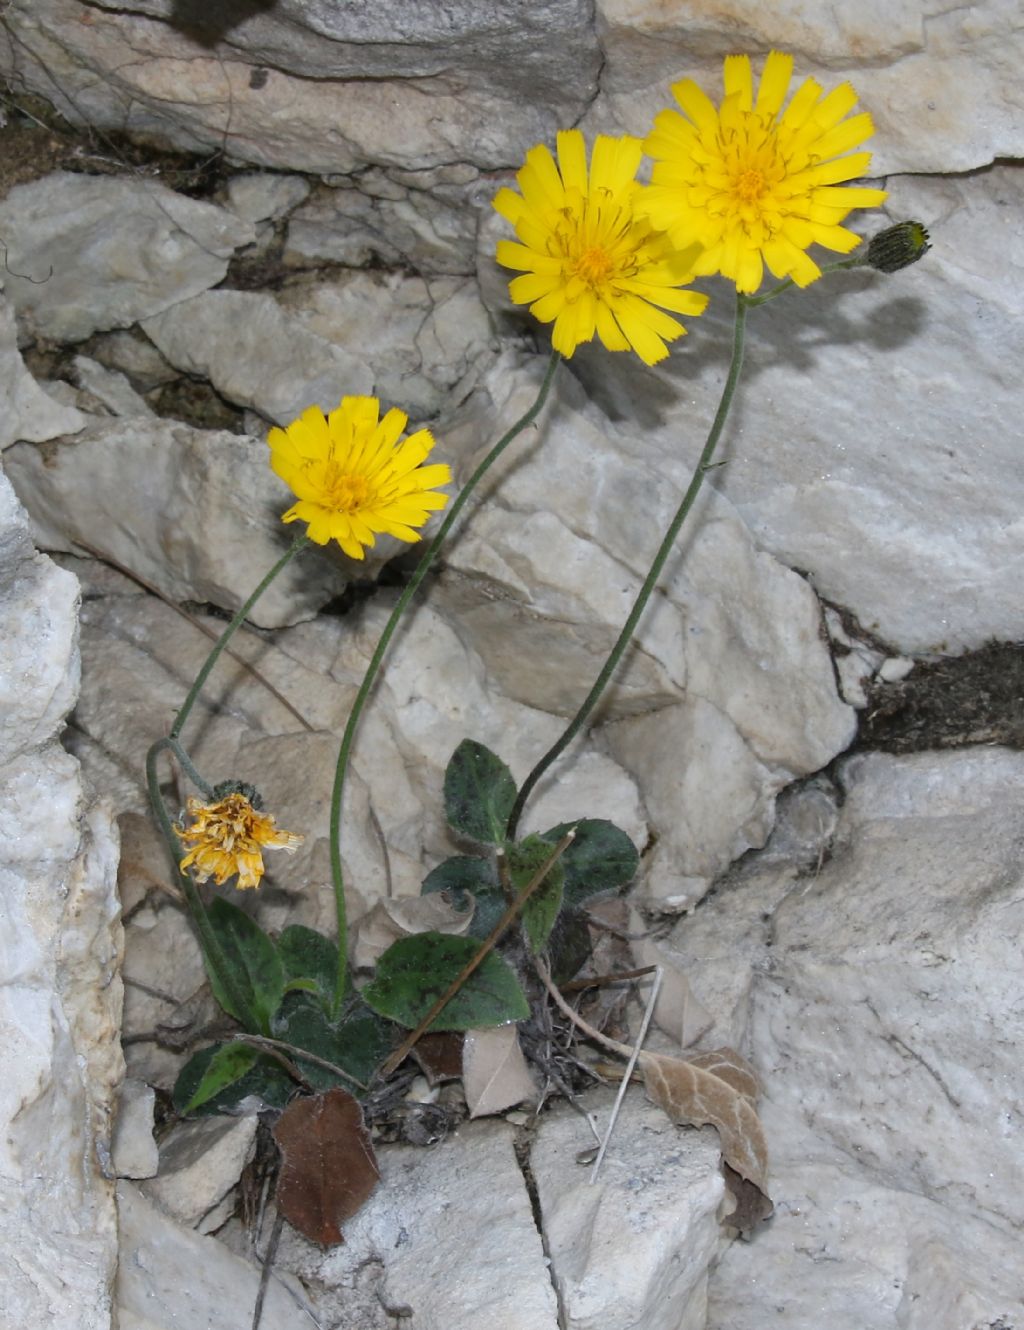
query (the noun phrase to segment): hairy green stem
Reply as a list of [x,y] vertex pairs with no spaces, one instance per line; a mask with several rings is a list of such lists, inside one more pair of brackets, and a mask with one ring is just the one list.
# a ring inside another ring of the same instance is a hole
[[147,787],[152,808],[164,838],[175,878],[182,891],[198,933],[207,970],[216,976],[232,1005],[234,1013],[246,1029],[253,1033],[261,1032],[260,1023],[245,997],[234,982],[230,966],[210,921],[199,892],[189,873],[182,870],[179,863],[184,853],[161,793],[156,764],[160,752],[168,748],[180,757],[180,747],[175,740],[166,738],[157,741],[150,747],[146,760]]
[[506,830],[506,839],[513,839],[526,803],[536,784],[583,728],[604,690],[617,668],[659,578],[679,531],[699,493],[721,435],[738,383],[743,357],[746,312],[750,301],[737,291],[737,298],[731,363],[719,405],[706,442],[683,498],[667,530],[644,582],[618,638],[591,689],[567,728],[530,772],[520,789],[510,814]]
[[441,525],[395,605],[374,651],[348,717],[339,752],[331,800],[330,823],[331,869],[337,921],[338,968],[332,1012],[337,1015],[344,997],[347,977],[347,924],[340,836],[343,793],[346,774],[359,721],[386,651],[402,616],[436,557],[449,531],[480,481],[513,440],[534,421],[547,399],[560,357],[559,353],[553,351],[535,401],[522,417],[503,435],[477,467],[449,508]]
[[285,553],[266,575],[231,620],[212,649],[189,691],[175,719],[170,731],[170,737],[175,740],[180,734],[201,690],[224,649],[258,600],[278,575],[298,552],[310,543],[308,536],[300,534]]

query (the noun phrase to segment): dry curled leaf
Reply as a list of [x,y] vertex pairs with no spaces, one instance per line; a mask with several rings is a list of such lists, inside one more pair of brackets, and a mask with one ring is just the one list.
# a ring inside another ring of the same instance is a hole
[[[724,1048],[696,1055],[688,1061],[642,1052],[639,1060],[648,1095],[677,1125],[711,1125],[718,1129],[724,1161],[747,1186],[736,1189],[737,1207],[728,1220],[736,1228],[749,1228],[771,1213],[772,1205],[767,1193],[768,1156],[765,1135],[755,1107],[759,1087],[754,1071],[742,1057],[732,1049]],[[756,1197],[748,1190],[753,1186]]]
[[343,1242],[340,1224],[358,1211],[378,1183],[379,1171],[359,1103],[343,1089],[335,1088],[319,1095],[294,1100],[282,1113],[272,1133],[282,1155],[276,1198],[279,1211],[302,1235],[325,1246]]
[[463,1042],[463,1086],[471,1118],[497,1113],[534,1097],[536,1086],[520,1048],[516,1024],[465,1031]]
[[356,968],[365,969],[373,967],[381,955],[396,941],[414,934],[433,932],[462,936],[468,931],[475,909],[475,899],[468,891],[469,905],[459,910],[446,891],[424,895],[379,900],[370,911],[360,919],[354,930],[353,957]]

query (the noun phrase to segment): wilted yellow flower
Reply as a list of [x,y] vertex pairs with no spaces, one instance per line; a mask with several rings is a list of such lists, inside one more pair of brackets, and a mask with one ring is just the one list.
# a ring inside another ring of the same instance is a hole
[[695,244],[680,250],[635,212],[634,205],[640,187],[634,178],[643,155],[638,138],[597,136],[589,168],[582,132],[574,129],[557,134],[558,165],[545,145],[532,147],[516,177],[521,193],[503,187],[494,199],[495,210],[514,226],[519,243],[502,239],[495,250],[498,263],[523,273],[508,286],[514,303],[529,304],[531,313],[542,323],[553,323],[553,348],[569,358],[578,346],[597,335],[608,351],[632,350],[648,365],[667,356],[667,345],[687,330],[664,310],[695,316],[705,310],[707,295],[675,289],[692,281]]
[[274,817],[260,813],[243,793],[234,792],[210,805],[192,796],[187,800],[187,813],[192,822],[188,829],[178,829],[179,839],[192,847],[179,863],[183,872],[191,866],[198,881],[203,882],[212,877],[218,886],[237,874],[237,889],[257,888],[264,873],[262,851],[264,847],[293,851],[303,840],[303,836],[276,829]]
[[887,192],[866,187],[840,188],[838,184],[864,175],[870,163],[870,152],[851,152],[874,132],[870,116],[865,112],[846,118],[857,102],[857,94],[848,82],[826,94],[814,79],[806,79],[782,111],[792,75],[793,57],[774,51],[769,54],[754,102],[750,59],[745,56],[728,56],[724,63],[724,99],[719,109],[690,78],[674,84],[671,90],[682,111],[661,111],[643,147],[656,162],[640,208],[681,247],[695,243],[702,248],[694,269],[699,276],[720,273],[735,282],[739,292],[752,293],[761,285],[764,264],[778,278],[788,277],[803,288],[822,274],[806,251],[813,242],[845,255],[858,245],[861,238],[839,225],[852,209],[879,206]]
[[450,468],[444,464],[421,465],[435,445],[431,434],[424,428],[402,439],[408,416],[394,408],[379,420],[379,399],[348,395],[327,417],[319,407],[309,408],[285,429],[272,428],[268,437],[273,471],[291,488],[298,501],[282,517],[283,522],[306,521],[309,539],[322,546],[335,539],[349,557],[364,559],[364,548],[375,545],[375,533],[385,533],[412,544],[421,538],[413,528],[425,525],[431,512],[444,508],[449,499],[433,488],[451,482]]

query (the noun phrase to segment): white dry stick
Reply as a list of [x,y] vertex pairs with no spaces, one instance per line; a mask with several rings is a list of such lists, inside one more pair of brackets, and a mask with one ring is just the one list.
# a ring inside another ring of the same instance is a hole
[[614,1128],[626,1090],[645,1041],[663,977],[663,968],[657,965],[655,972],[641,1026],[626,1067],[614,1102],[606,1132],[594,1162],[590,1178],[591,1184],[596,1183],[599,1170]]

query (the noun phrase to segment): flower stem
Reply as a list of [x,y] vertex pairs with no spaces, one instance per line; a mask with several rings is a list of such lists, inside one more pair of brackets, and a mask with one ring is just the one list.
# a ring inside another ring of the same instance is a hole
[[198,933],[207,970],[215,975],[232,1005],[233,1013],[247,1030],[253,1033],[261,1032],[260,1023],[244,995],[235,983],[230,965],[212,926],[198,890],[190,875],[179,868],[183,850],[161,794],[156,766],[160,752],[168,748],[181,758],[181,750],[175,739],[163,738],[150,747],[146,760],[147,787],[152,808],[165,840],[175,878],[182,891]]
[[200,692],[221,654],[237,630],[265,591],[296,554],[309,543],[308,535],[300,534],[294,541],[287,551],[269,571],[232,619],[212,649],[189,691],[171,727],[170,738],[175,739],[179,736],[196,701]]
[[336,1016],[344,998],[347,974],[347,924],[340,836],[343,792],[348,765],[359,721],[387,648],[402,616],[436,557],[448,533],[476,486],[513,440],[532,423],[541,410],[548,396],[560,357],[559,353],[553,351],[535,401],[522,417],[503,435],[477,467],[449,508],[442,523],[394,607],[371,658],[349,715],[343,735],[337,763],[330,810],[331,873],[335,899],[337,927],[338,965],[333,1011]]
[[731,363],[719,405],[704,447],[682,500],[666,532],[645,580],[615,644],[592,687],[568,727],[530,772],[519,791],[508,820],[506,835],[509,840],[514,838],[523,809],[536,784],[582,729],[619,664],[658,580],[680,529],[695,501],[709,469],[732,402],[742,366],[746,315],[749,299],[737,291],[737,297]]

